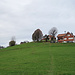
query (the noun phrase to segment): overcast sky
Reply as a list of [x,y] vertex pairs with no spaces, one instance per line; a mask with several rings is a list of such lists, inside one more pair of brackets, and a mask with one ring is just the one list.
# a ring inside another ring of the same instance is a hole
[[35,30],[39,28],[43,33],[44,34],[48,34],[48,32],[52,27],[56,27],[58,30],[58,34],[60,33],[64,33],[64,31],[71,32],[73,32],[75,35],[75,0],[0,0],[0,45],[5,46],[9,45],[9,41],[11,40],[12,36],[15,36],[17,44],[18,43],[22,42],[20,41],[24,41],[28,40],[31,41],[32,39],[32,34]]

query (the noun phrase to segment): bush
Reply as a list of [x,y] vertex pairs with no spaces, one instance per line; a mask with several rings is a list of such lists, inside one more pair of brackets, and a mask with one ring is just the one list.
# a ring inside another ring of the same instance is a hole
[[9,44],[9,46],[15,46],[16,42],[14,41],[10,41]]

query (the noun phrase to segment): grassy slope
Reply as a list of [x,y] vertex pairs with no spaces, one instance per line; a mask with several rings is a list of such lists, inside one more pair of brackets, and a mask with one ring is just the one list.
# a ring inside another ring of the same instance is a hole
[[0,50],[0,75],[75,75],[75,44],[71,43],[67,44],[58,44],[42,43],[29,43],[27,44],[20,45],[12,47],[11,47],[4,49]]

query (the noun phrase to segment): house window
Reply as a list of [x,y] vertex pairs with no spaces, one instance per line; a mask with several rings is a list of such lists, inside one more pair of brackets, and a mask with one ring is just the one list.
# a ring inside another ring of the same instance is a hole
[[67,38],[64,38],[64,40],[67,40]]
[[69,36],[70,36],[70,34],[66,35]]
[[63,41],[63,43],[67,43],[67,41]]
[[74,39],[72,38],[67,38],[70,39]]

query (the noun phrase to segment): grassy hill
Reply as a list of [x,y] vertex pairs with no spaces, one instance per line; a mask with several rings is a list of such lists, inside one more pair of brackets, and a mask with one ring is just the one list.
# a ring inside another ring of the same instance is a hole
[[15,46],[0,50],[0,75],[75,75],[75,44],[73,43],[61,44],[57,43],[59,44],[43,43],[26,43],[28,44],[24,44]]

